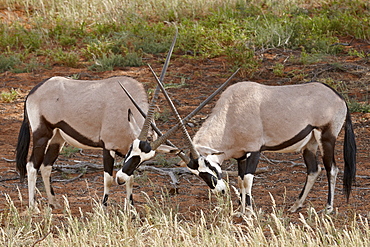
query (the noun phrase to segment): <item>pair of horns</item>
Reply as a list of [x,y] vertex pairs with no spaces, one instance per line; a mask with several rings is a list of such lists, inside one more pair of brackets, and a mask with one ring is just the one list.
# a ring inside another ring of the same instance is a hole
[[[152,121],[154,113],[155,108],[155,104],[157,100],[160,90],[159,86],[157,86],[152,98],[148,111],[148,114],[145,114],[143,111],[130,94],[120,82],[118,82],[121,87],[125,92],[134,105],[138,110],[140,114],[145,118],[144,122],[143,127],[139,135],[138,139],[146,142],[149,129],[150,125],[160,138],[163,134]],[[177,39],[178,33],[178,29],[176,25],[175,26],[176,32],[171,45],[170,49],[168,53],[161,73],[160,80],[163,81],[166,72],[169,65],[170,59]],[[166,142],[167,145],[177,148],[174,144],[167,139],[163,138],[150,143],[152,149],[155,150],[162,144]],[[181,151],[177,155],[184,160],[188,157]]]
[[[195,159],[199,158],[199,154],[196,150],[188,133],[186,129],[185,124],[195,115],[219,93],[225,88],[234,76],[238,73],[239,69],[236,70],[226,81],[205,100],[195,109],[183,119],[179,115],[172,101],[169,97],[159,78],[156,75],[150,66],[149,66],[152,72],[156,79],[158,86],[164,94],[172,109],[176,116],[178,123],[170,129],[167,133],[163,135],[159,129],[158,129],[154,123],[149,122],[156,133],[160,136],[158,139],[151,143],[151,146],[153,150],[157,149],[161,144],[165,143],[173,147],[177,147],[167,139],[171,136],[181,127],[184,133],[191,152],[193,158]],[[129,93],[120,82],[118,82],[127,95],[141,114],[147,119],[147,116]],[[186,156],[183,152],[178,153],[178,155],[184,162],[188,163],[190,162],[190,158]]]
[[[204,101],[195,109],[187,116],[182,120],[177,110],[169,96],[162,83],[153,70],[149,64],[149,67],[156,80],[157,83],[169,104],[171,108],[177,119],[177,124],[170,129],[166,134],[161,136],[158,140],[163,139],[161,144],[174,133],[176,132],[180,127],[185,137],[189,147],[192,158],[197,159],[199,158],[199,154],[197,151],[185,126],[185,123],[188,121],[197,113],[207,104],[219,93],[225,88],[234,76],[238,73],[239,69],[236,70],[221,86]],[[188,164],[191,158],[186,157],[184,158],[180,156]]]
[[[153,119],[155,108],[155,104],[158,98],[159,93],[160,89],[159,86],[157,86],[153,95],[151,102],[149,106],[148,112],[144,122],[143,127],[138,137],[138,139],[142,141],[146,141],[149,130],[149,128]],[[177,39],[178,33],[178,29],[176,25],[175,26],[176,32],[174,37],[169,51],[166,58],[160,77],[160,80],[163,81],[166,72],[168,67],[173,50]],[[151,144],[152,148],[153,149],[155,149],[160,146],[158,145],[153,142]]]
[[[188,121],[196,114],[207,104],[219,93],[226,87],[231,80],[237,73],[239,70],[238,68],[222,85],[205,100],[195,109],[182,120],[177,110],[162,84],[163,80],[169,64],[170,58],[172,54],[177,38],[178,34],[178,29],[175,24],[176,32],[174,38],[167,56],[159,79],[149,64],[149,67],[155,78],[158,85],[157,86],[152,98],[147,114],[145,114],[129,93],[120,82],[118,82],[127,95],[133,103],[140,113],[145,119],[143,126],[138,138],[139,140],[146,141],[150,125],[153,129],[159,135],[158,139],[150,143],[152,150],[156,150],[161,144],[165,143],[171,146],[176,148],[177,147],[168,140],[180,127],[185,136],[193,158],[199,158],[199,154],[196,150],[194,144],[193,144],[189,134],[186,129],[185,124]],[[160,89],[162,91],[171,108],[177,119],[177,124],[170,129],[164,136],[161,132],[152,121],[154,113],[155,108],[155,104],[158,98],[159,93]],[[182,151],[177,155],[188,164],[190,162],[190,158],[186,156]]]

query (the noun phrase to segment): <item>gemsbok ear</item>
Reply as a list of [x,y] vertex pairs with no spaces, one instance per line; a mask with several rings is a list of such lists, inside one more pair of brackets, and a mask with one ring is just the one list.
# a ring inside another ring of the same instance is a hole
[[139,135],[141,131],[141,128],[137,123],[133,115],[133,114],[129,108],[128,110],[128,121],[131,129],[133,130],[135,137]]
[[181,151],[180,149],[173,147],[172,147],[168,145],[161,144],[156,150],[158,153],[177,153]]
[[204,156],[213,155],[219,155],[224,154],[224,152],[208,147],[199,145],[195,145],[195,149],[201,154]]

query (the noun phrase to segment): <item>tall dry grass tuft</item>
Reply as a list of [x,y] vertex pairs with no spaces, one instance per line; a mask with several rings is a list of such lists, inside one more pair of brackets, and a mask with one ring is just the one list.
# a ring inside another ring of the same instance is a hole
[[167,197],[164,193],[159,199],[151,199],[146,194],[146,204],[137,209],[133,208],[129,210],[115,206],[105,208],[96,202],[92,212],[82,212],[78,215],[73,215],[67,198],[63,198],[65,210],[63,215],[53,215],[49,208],[45,208],[39,215],[27,214],[21,215],[9,196],[7,196],[8,208],[0,213],[2,223],[0,231],[0,246],[55,246],[62,247],[67,246],[186,246],[310,246],[370,246],[370,228],[368,218],[358,215],[349,220],[348,224],[340,227],[335,226],[336,217],[318,213],[313,209],[309,209],[308,216],[300,215],[298,222],[291,222],[288,215],[281,214],[275,204],[271,213],[258,212],[254,218],[235,218],[233,209],[228,198],[216,198],[220,205],[203,211],[195,212],[192,217],[185,216],[175,211],[176,205],[170,206]]
[[104,23],[115,22],[124,23],[126,19],[139,18],[150,20],[161,20],[170,21],[179,20],[183,18],[193,18],[207,15],[214,9],[233,6],[239,2],[238,0],[216,0],[212,1],[200,0],[175,0],[171,1],[163,0],[137,0],[133,1],[123,0],[94,0],[86,1],[72,0],[68,1],[60,0],[1,0],[0,5],[8,6],[14,9],[21,7],[28,11],[29,16],[38,16],[49,21],[54,21],[59,18],[66,19],[75,23],[88,23],[100,22]]

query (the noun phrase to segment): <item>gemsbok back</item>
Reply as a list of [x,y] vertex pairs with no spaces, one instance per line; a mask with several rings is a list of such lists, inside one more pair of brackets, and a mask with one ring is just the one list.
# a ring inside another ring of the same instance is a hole
[[335,90],[324,84],[314,82],[298,85],[276,86],[268,86],[252,82],[239,82],[227,88],[221,95],[210,115],[197,132],[192,140],[188,140],[191,145],[191,160],[187,165],[194,173],[202,177],[211,188],[218,190],[218,184],[221,180],[221,165],[224,160],[235,158],[238,162],[238,183],[240,188],[241,208],[242,213],[252,214],[252,183],[261,152],[291,152],[302,151],[307,170],[306,182],[297,200],[289,211],[293,212],[302,207],[306,197],[320,173],[321,169],[317,161],[317,150],[320,150],[328,181],[328,195],[326,207],[326,213],[332,212],[336,179],[339,170],[335,163],[334,149],[338,135],[343,125],[345,130],[344,137],[344,190],[348,202],[356,170],[356,144],[350,114],[346,102]]

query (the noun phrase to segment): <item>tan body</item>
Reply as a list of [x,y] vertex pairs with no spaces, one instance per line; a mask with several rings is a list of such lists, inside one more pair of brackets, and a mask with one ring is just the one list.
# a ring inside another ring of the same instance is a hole
[[242,212],[245,213],[245,205],[251,212],[251,191],[254,173],[258,163],[260,153],[264,151],[281,152],[292,152],[303,151],[303,155],[307,168],[307,180],[302,192],[296,202],[290,210],[294,212],[302,206],[307,195],[321,170],[317,162],[316,153],[319,148],[323,157],[323,161],[327,174],[329,185],[328,200],[326,210],[331,213],[333,207],[334,189],[338,169],[335,164],[334,153],[335,140],[345,122],[346,136],[344,146],[345,168],[344,180],[347,199],[348,199],[356,169],[355,164],[356,145],[349,112],[346,104],[343,98],[331,88],[321,83],[310,83],[297,85],[279,86],[268,86],[252,82],[239,82],[229,87],[221,95],[210,115],[193,138],[194,145],[198,152],[210,162],[208,166],[220,170],[219,166],[226,159],[234,158],[238,160],[239,184],[241,191]]
[[[54,193],[50,185],[50,175],[52,166],[65,142],[80,148],[103,149],[104,177],[104,197],[103,201],[105,204],[108,197],[109,189],[113,182],[113,166],[115,154],[123,155],[127,153],[131,144],[141,130],[144,120],[129,98],[120,87],[119,82],[128,90],[137,103],[144,111],[148,110],[147,96],[142,84],[129,77],[113,77],[108,79],[91,81],[83,80],[74,80],[61,77],[53,77],[41,83],[31,90],[25,102],[25,117],[20,131],[17,149],[17,166],[23,180],[27,167],[30,206],[34,206],[34,197],[37,172],[40,168],[50,204],[55,206]],[[30,138],[29,125],[32,132],[33,146],[31,156],[28,163],[26,162]]]
[[[221,96],[211,114],[193,138],[194,144],[202,146],[207,146],[224,152],[225,159],[242,157],[246,152],[253,152],[260,151],[264,147],[272,147],[280,145],[282,142],[290,140],[308,125],[314,126],[319,131],[326,126],[330,125],[333,135],[337,136],[344,122],[347,113],[346,104],[335,92],[326,86],[320,83],[314,83],[286,86],[268,86],[252,82],[240,82],[229,87]],[[301,151],[302,145],[292,149],[290,148],[275,151],[286,152]]]
[[[147,97],[142,84],[131,78],[127,77],[114,77],[102,80],[95,81],[77,80],[68,79],[63,77],[54,77],[49,79],[44,83],[28,97],[26,107],[29,115],[39,116],[43,116],[47,122],[54,126],[63,121],[80,134],[96,145],[91,145],[87,142],[78,144],[72,143],[76,146],[95,148],[104,148],[108,150],[113,150],[126,154],[131,143],[136,137],[135,129],[132,130],[128,118],[128,110],[130,109],[138,126],[142,126],[144,119],[138,112],[126,95],[122,90],[117,82],[120,81],[136,100],[143,110],[147,112],[148,106]],[[40,118],[29,118],[32,130],[37,130],[40,124]],[[68,130],[61,129],[67,135]]]

